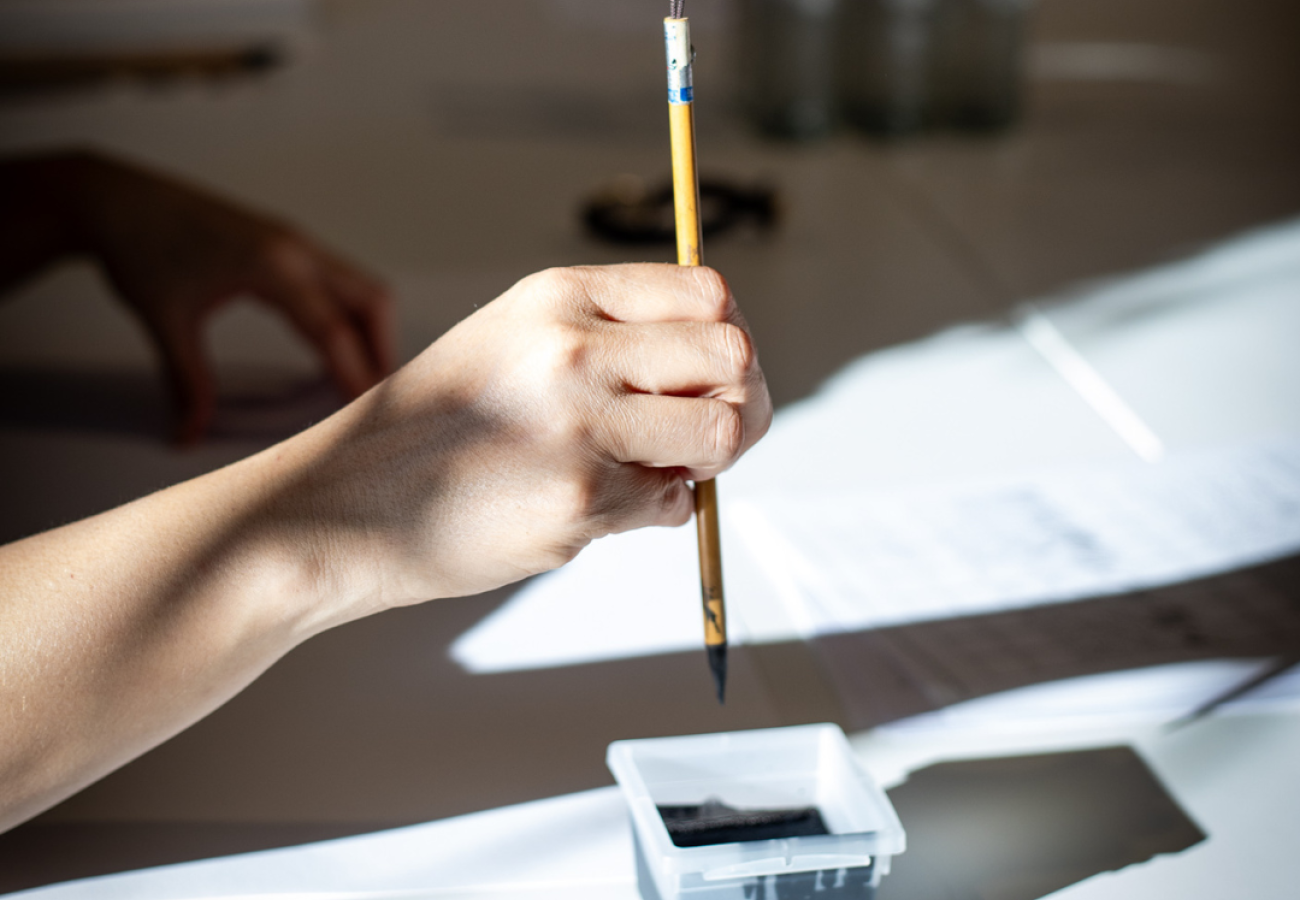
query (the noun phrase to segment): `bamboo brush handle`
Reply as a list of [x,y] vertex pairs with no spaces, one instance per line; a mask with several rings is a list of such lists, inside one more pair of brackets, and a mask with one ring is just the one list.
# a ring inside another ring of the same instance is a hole
[[727,642],[725,606],[723,592],[716,480],[710,480],[697,482],[695,489],[695,505],[699,550],[701,585],[704,608],[705,642],[707,647],[724,647]]
[[676,236],[678,264],[682,266],[702,266],[702,240],[699,210],[699,192],[696,166],[693,103],[670,103],[671,148]]
[[[665,32],[669,69],[669,105],[675,217],[678,265],[697,266],[702,264],[702,238],[699,211],[699,193],[696,161],[693,104],[693,87],[690,76],[691,54],[688,19],[665,19]],[[695,499],[706,646],[710,648],[723,648],[727,643],[716,484],[714,480],[696,482]]]

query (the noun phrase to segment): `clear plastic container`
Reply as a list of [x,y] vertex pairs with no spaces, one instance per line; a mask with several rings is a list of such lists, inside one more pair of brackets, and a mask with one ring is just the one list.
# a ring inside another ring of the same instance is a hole
[[[639,889],[644,900],[787,900],[791,898],[869,900],[890,867],[891,858],[905,849],[905,833],[887,797],[854,758],[842,730],[829,724],[706,735],[615,742],[609,746],[607,761],[626,798],[633,826]],[[690,846],[675,845],[659,807],[699,807],[717,801],[738,811],[816,808],[825,827],[826,834]]]

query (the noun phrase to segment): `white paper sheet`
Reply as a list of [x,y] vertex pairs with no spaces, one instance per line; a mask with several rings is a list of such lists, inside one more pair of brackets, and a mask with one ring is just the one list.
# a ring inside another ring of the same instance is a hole
[[1188,580],[1300,552],[1300,439],[1182,455],[1157,465],[1138,463],[1070,468],[991,482],[895,492],[859,492],[847,495],[789,495],[737,502],[732,519],[755,559],[784,596],[806,636],[983,613],[1117,593]]

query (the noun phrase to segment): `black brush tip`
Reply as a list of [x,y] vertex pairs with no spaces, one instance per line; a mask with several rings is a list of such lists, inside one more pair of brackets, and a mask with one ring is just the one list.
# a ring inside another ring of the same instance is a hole
[[684,8],[685,0],[670,0],[670,18],[679,19],[684,17]]
[[725,705],[725,690],[727,675],[727,644],[707,645],[708,661],[716,687],[719,705]]

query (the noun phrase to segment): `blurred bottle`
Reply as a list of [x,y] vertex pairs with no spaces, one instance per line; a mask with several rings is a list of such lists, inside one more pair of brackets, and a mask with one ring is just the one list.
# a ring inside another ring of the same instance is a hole
[[928,116],[935,124],[968,129],[992,129],[1004,127],[1015,120],[1021,107],[1025,37],[1029,0],[941,0],[934,24],[930,109]]
[[917,130],[929,119],[929,102],[934,65],[932,61],[938,0],[844,0],[840,13],[837,78],[841,108],[847,121],[861,128],[881,135],[901,135]]
[[741,100],[751,120],[764,133],[794,139],[816,138],[832,130],[836,116],[835,33],[841,0],[739,0],[739,12]]
[[1021,106],[1026,23],[1030,0],[739,0],[741,98],[751,120],[765,133],[796,139],[809,139],[829,132],[840,116],[861,129],[883,136],[902,136],[930,126],[989,130],[1013,123]]

